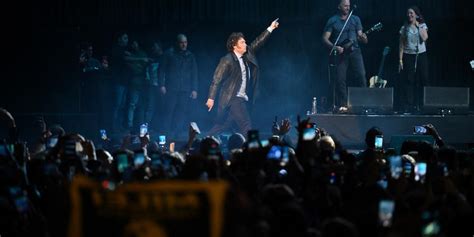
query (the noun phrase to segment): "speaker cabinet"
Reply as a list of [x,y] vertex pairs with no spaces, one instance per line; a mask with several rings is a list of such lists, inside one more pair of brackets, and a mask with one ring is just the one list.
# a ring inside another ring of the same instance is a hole
[[374,88],[352,87],[348,87],[348,105],[351,112],[356,113],[370,114],[371,113],[384,114],[393,113],[393,88]]
[[469,112],[470,94],[470,89],[467,87],[424,87],[423,104],[423,112],[429,114],[466,114]]

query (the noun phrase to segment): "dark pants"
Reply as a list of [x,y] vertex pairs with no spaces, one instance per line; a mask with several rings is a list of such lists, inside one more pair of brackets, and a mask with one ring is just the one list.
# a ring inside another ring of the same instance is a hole
[[[412,110],[416,107],[420,108],[422,104],[423,92],[423,87],[428,85],[428,67],[427,52],[419,54],[417,59],[416,54],[403,54],[403,69],[401,72],[401,77],[399,83],[399,100],[402,110]],[[415,68],[415,61],[416,63],[416,71]]]
[[179,134],[187,130],[186,122],[189,122],[191,117],[190,114],[190,108],[189,104],[191,103],[190,92],[180,92],[168,91],[165,96],[164,100],[165,112],[163,124],[164,124],[164,132],[170,137],[176,139]]
[[114,88],[114,101],[113,110],[112,115],[113,113],[112,127],[114,131],[117,131],[122,128],[123,124],[124,113],[126,101],[126,97],[127,87],[121,84],[117,84],[113,86]]
[[137,123],[135,113],[140,101],[143,91],[142,93],[142,88],[134,87],[129,89],[129,94],[127,112],[127,127],[130,129],[134,127]]
[[228,130],[233,127],[234,124],[236,124],[240,133],[245,136],[250,129],[251,131],[251,122],[249,114],[247,108],[247,103],[243,98],[237,97],[233,97],[230,101],[228,107],[221,111],[218,111],[216,124],[209,130],[208,135],[210,136],[217,135],[222,132]]
[[157,100],[158,98],[159,90],[157,86],[148,85],[144,90],[143,98],[144,106],[144,121],[149,124],[151,124],[154,117],[157,105],[158,105]]
[[338,56],[335,68],[336,72],[332,80],[331,88],[334,88],[334,102],[336,107],[343,106],[347,106],[347,87],[346,83],[347,75],[347,70],[350,69],[354,72],[354,85],[360,87],[366,87],[366,74],[362,54],[360,49],[356,48],[351,53]]

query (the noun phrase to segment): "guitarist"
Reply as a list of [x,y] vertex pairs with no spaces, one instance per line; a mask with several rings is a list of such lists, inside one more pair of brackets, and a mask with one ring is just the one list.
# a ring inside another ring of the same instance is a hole
[[[356,85],[362,87],[366,87],[366,74],[361,50],[359,46],[359,42],[366,44],[368,41],[366,34],[362,30],[362,26],[360,18],[352,14],[346,27],[342,33],[334,52],[331,53],[337,55],[337,59],[335,62],[335,75],[331,81],[334,91],[332,90],[335,106],[335,112],[343,113],[347,112],[347,98],[346,75],[349,65],[355,74]],[[350,10],[350,0],[339,0],[339,4],[338,7],[339,13],[333,16],[327,21],[322,38],[324,43],[329,49],[333,48],[335,40],[340,33],[345,23],[349,16]]]

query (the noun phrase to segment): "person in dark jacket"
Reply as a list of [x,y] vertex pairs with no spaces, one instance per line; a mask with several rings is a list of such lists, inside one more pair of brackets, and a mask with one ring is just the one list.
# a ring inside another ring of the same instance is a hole
[[190,106],[191,100],[195,100],[197,97],[198,80],[197,75],[197,64],[194,54],[187,49],[188,44],[187,37],[183,34],[179,34],[177,37],[177,47],[171,48],[164,54],[163,59],[162,70],[159,71],[159,85],[161,94],[165,96],[165,117],[163,122],[165,133],[167,133],[172,139],[177,137],[179,133],[184,131],[186,119],[189,115]]
[[259,66],[255,53],[269,37],[272,31],[278,27],[279,24],[276,19],[271,25],[252,42],[248,48],[243,34],[234,32],[228,37],[227,44],[228,54],[222,57],[215,71],[213,80],[210,86],[208,98],[206,104],[209,112],[214,107],[214,103],[217,92],[220,87],[219,101],[216,124],[209,130],[208,135],[215,135],[232,127],[233,123],[237,124],[240,133],[245,134],[251,129],[251,122],[247,106],[248,102],[254,103],[257,90]]

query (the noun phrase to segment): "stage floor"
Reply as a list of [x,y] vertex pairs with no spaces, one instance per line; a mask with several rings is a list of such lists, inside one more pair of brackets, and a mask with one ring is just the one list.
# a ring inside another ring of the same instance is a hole
[[388,147],[392,136],[397,135],[409,135],[413,134],[413,130],[415,125],[433,124],[438,131],[443,140],[448,144],[461,149],[474,148],[474,115],[451,115],[447,116],[435,115],[365,115],[343,114],[318,114],[314,115],[310,115],[312,120],[317,124],[317,126],[323,128],[343,144],[346,148],[361,149],[365,146],[365,132],[373,126],[379,127],[384,132],[384,147]]

